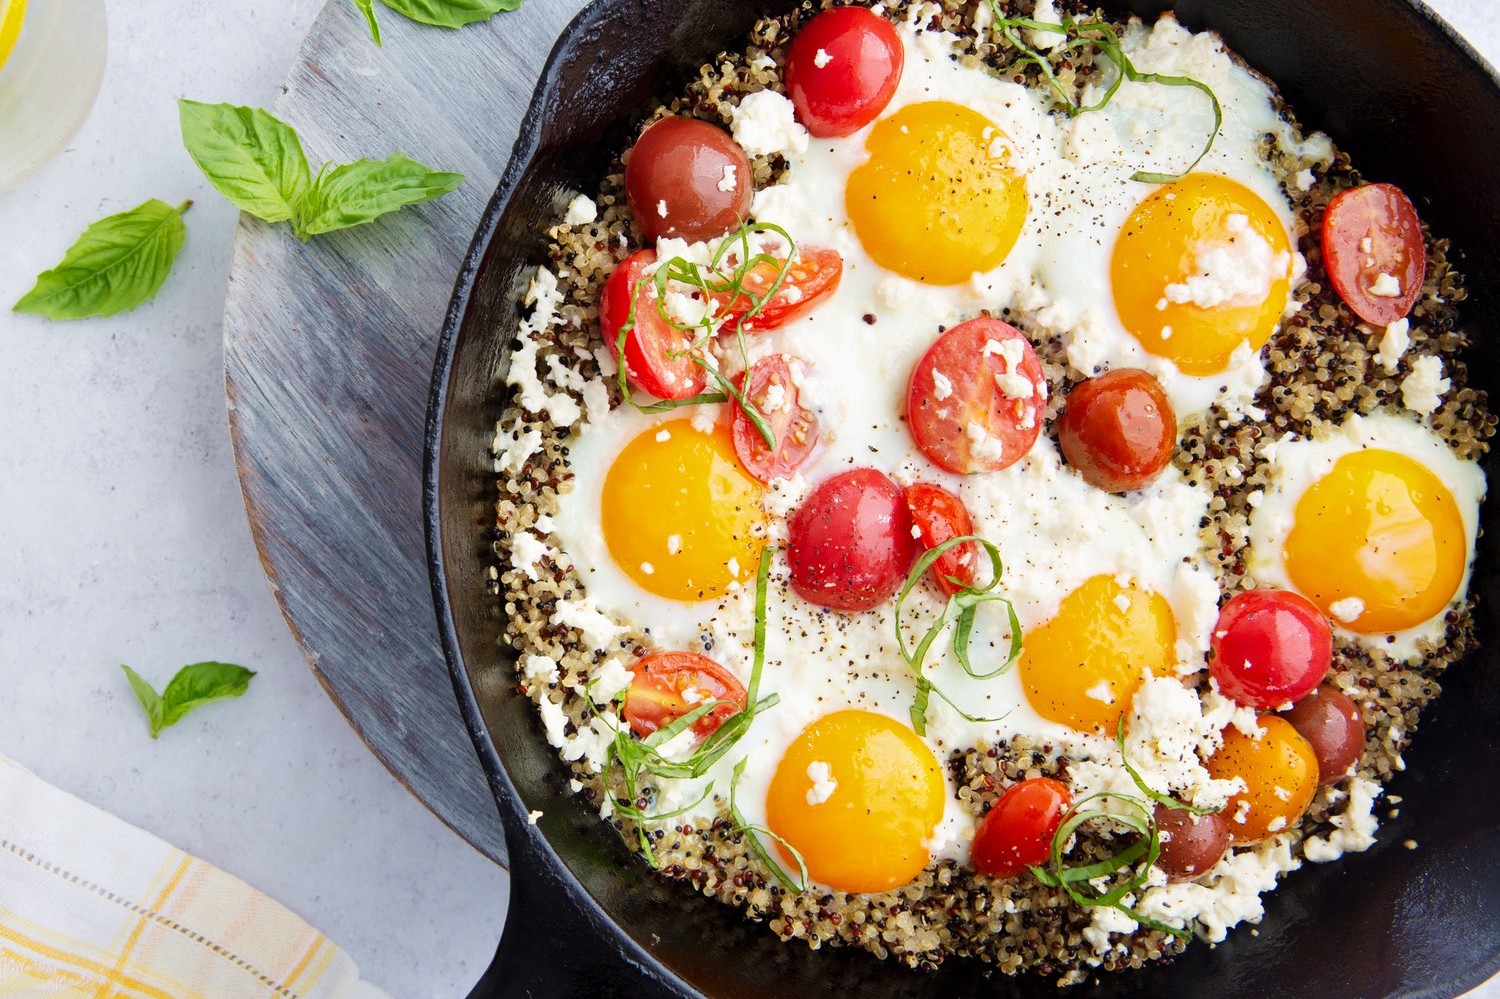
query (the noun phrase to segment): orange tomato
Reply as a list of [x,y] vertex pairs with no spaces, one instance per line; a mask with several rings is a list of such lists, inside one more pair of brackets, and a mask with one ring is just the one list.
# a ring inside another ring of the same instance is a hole
[[1248,736],[1233,727],[1225,730],[1223,747],[1207,761],[1207,770],[1216,779],[1227,780],[1239,777],[1245,782],[1247,788],[1231,797],[1224,811],[1232,838],[1240,845],[1259,842],[1291,826],[1308,809],[1318,785],[1319,773],[1316,754],[1305,738],[1285,719],[1272,715],[1260,715],[1257,720],[1263,731],[1259,737]]

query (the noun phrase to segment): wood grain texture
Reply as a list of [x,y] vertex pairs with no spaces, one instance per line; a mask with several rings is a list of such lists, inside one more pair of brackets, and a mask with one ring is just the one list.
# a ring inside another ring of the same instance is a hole
[[436,339],[464,252],[508,157],[541,69],[559,33],[585,0],[533,0],[518,11],[455,32],[415,25],[383,9],[384,48],[376,48],[350,0],[330,0],[315,22],[274,110],[298,129],[313,163],[403,152],[438,169],[465,172],[462,188],[436,202],[301,246],[287,229],[242,216],[230,268],[224,332],[229,419],[251,526],[273,591],[316,676],[357,731],[390,771],[452,828],[489,857],[505,864],[505,849],[492,798],[461,720],[437,637],[427,578],[421,516],[422,436]]

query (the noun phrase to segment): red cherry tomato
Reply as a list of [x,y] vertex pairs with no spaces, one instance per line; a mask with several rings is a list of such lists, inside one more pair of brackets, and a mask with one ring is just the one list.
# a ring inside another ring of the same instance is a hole
[[792,379],[790,365],[793,360],[779,354],[768,356],[755,363],[740,384],[747,399],[770,424],[777,446],[772,450],[746,412],[737,405],[734,409],[732,436],[736,453],[745,469],[762,482],[791,475],[812,453],[818,440],[819,428],[816,416],[811,410],[800,405],[798,390]]
[[633,301],[635,314],[634,325],[626,335],[625,356],[627,379],[632,387],[663,400],[690,398],[700,393],[706,385],[707,373],[687,352],[693,333],[674,328],[661,317],[657,304],[655,289],[651,282],[641,283],[647,271],[657,260],[653,250],[641,250],[618,264],[605,285],[600,302],[600,320],[606,346],[614,350],[620,329],[629,321]]
[[1139,369],[1117,369],[1079,383],[1067,394],[1066,407],[1058,422],[1059,444],[1068,462],[1089,483],[1107,492],[1126,492],[1144,488],[1170,463],[1177,436],[1176,414],[1158,380],[1149,373]]
[[725,668],[712,660],[692,652],[664,652],[645,656],[631,668],[634,675],[623,706],[623,716],[637,736],[645,737],[693,710],[698,705],[711,700],[721,702],[691,726],[695,734],[704,738],[720,727],[724,721],[746,706],[747,692],[739,680]]
[[1349,697],[1331,686],[1321,686],[1300,700],[1282,715],[1311,746],[1317,759],[1320,785],[1334,784],[1349,774],[1359,760],[1365,745],[1365,727],[1358,708]]
[[[911,378],[907,403],[907,420],[915,442],[929,459],[946,470],[963,473],[1001,470],[1022,459],[1041,434],[1047,387],[1042,368],[1029,341],[1018,330],[999,320],[983,317],[957,325],[940,336],[916,366]],[[1013,366],[1007,353],[1019,359]]]
[[1331,666],[1331,629],[1322,612],[1302,596],[1288,591],[1260,589],[1237,594],[1222,607],[1211,641],[1210,673],[1221,693],[1238,703],[1269,711],[1303,698],[1323,680]]
[[[1350,189],[1336,196],[1326,208],[1322,229],[1322,246],[1325,269],[1337,293],[1356,315],[1377,327],[1387,325],[1407,315],[1419,296],[1426,274],[1425,248],[1420,223],[1412,202],[1398,187],[1390,184],[1373,184]],[[1383,295],[1377,284],[1381,274],[1395,279],[1400,289]]]
[[[905,497],[914,527],[921,534],[916,540],[921,551],[929,551],[954,538],[973,535],[972,519],[961,499],[940,486],[927,483],[918,483],[906,488]],[[975,583],[979,548],[977,544],[969,542],[950,549],[937,559],[929,570],[929,577],[941,592],[950,596],[959,589],[948,580],[955,578],[967,586]]]
[[836,7],[814,16],[794,37],[788,49],[785,67],[786,88],[800,121],[814,137],[848,136],[873,121],[890,103],[901,77],[905,54],[895,27],[886,19],[861,7]]
[[754,185],[750,164],[745,152],[724,129],[696,119],[670,116],[658,120],[644,131],[628,154],[625,170],[626,193],[632,213],[650,241],[665,236],[699,242],[720,236],[736,228],[749,214]]
[[1053,838],[1071,802],[1071,795],[1067,786],[1052,778],[1034,778],[1022,781],[1009,787],[979,822],[971,850],[971,863],[977,872],[999,878],[1017,877],[1031,866],[1044,864],[1049,858]]
[[880,471],[858,467],[834,476],[815,487],[790,519],[788,555],[793,590],[812,603],[837,610],[858,611],[872,609],[895,594],[905,577],[915,554],[910,513],[899,487]]
[[[798,252],[775,295],[754,315],[744,321],[744,332],[755,333],[777,329],[809,314],[838,288],[842,275],[843,263],[841,255],[835,250],[803,246]],[[744,289],[762,296],[774,281],[781,268],[780,262],[763,261],[750,269],[745,278]],[[723,331],[732,331],[740,317],[746,315],[754,305],[749,295],[741,294],[732,298],[727,292],[721,298],[722,306],[719,314],[727,318]]]
[[1219,862],[1228,848],[1230,837],[1228,825],[1222,813],[1195,815],[1191,812],[1158,804],[1154,811],[1154,820],[1161,835],[1160,852],[1156,863],[1173,882],[1194,880]]

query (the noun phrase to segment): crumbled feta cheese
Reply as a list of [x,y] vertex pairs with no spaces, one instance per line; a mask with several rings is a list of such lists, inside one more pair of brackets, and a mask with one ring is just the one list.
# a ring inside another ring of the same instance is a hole
[[593,701],[600,705],[607,704],[623,691],[629,687],[633,679],[633,673],[617,659],[612,657],[605,660],[596,670],[591,678],[589,687]]
[[1430,414],[1441,405],[1443,395],[1451,386],[1450,379],[1443,377],[1442,361],[1438,356],[1425,355],[1416,358],[1411,364],[1411,371],[1401,383],[1402,403],[1412,411],[1425,415]]
[[1408,319],[1402,318],[1386,326],[1375,358],[1384,368],[1387,373],[1395,373],[1400,360],[1410,344],[1409,328],[1410,324]]
[[[1064,33],[1038,29],[1028,29],[1025,33],[1029,44],[1035,49],[1049,51],[1064,42],[1067,37]],[[1061,19],[1055,7],[1055,0],[1036,0],[1031,19],[1039,23],[1061,25]]]
[[1023,400],[1032,398],[1035,393],[1035,387],[1030,378],[1018,373],[1006,372],[995,374],[994,379],[997,387],[1006,398],[1014,400]]
[[1398,278],[1388,273],[1380,272],[1369,288],[1369,294],[1373,296],[1391,298],[1400,297],[1403,292]]
[[1294,178],[1294,184],[1299,191],[1307,191],[1311,189],[1315,182],[1315,177],[1312,169],[1303,169],[1296,174]]
[[668,207],[666,201],[663,199],[658,201],[656,208],[658,216],[662,218],[666,218],[668,214]]
[[784,518],[801,504],[809,489],[807,481],[798,473],[788,477],[778,477],[771,480],[762,503],[763,509],[774,518]]
[[881,304],[887,308],[894,310],[900,309],[910,301],[914,294],[914,287],[912,282],[897,276],[891,276],[883,279],[877,287],[876,292]]
[[655,571],[654,565],[649,562],[642,562],[640,565],[640,570],[647,575],[653,575]]
[[1324,837],[1309,837],[1303,841],[1303,853],[1307,860],[1316,863],[1332,861],[1349,852],[1361,852],[1373,845],[1378,822],[1373,813],[1375,802],[1382,792],[1380,785],[1374,781],[1356,776],[1351,782],[1348,803],[1343,813],[1333,816],[1329,821],[1335,828]]
[[725,565],[732,577],[737,579],[740,575],[740,565],[736,557],[731,557]]
[[1334,602],[1329,607],[1329,612],[1335,619],[1344,624],[1349,624],[1356,620],[1364,611],[1364,603],[1360,598],[1351,596]]
[[832,56],[824,49],[820,48],[816,52],[814,58],[814,65],[819,69],[824,68],[830,64],[833,60]]
[[672,534],[667,539],[668,554],[675,555],[681,552],[682,548],[682,538],[680,534]]
[[580,194],[572,199],[563,218],[563,224],[570,226],[576,226],[594,223],[598,216],[597,207],[594,201],[586,195]]
[[1369,235],[1361,239],[1360,247],[1361,251],[1366,254],[1372,253],[1373,249],[1373,244],[1372,239]]
[[1101,905],[1093,907],[1090,925],[1082,929],[1082,935],[1099,957],[1107,954],[1111,948],[1110,938],[1111,934],[1128,934],[1136,928],[1136,921],[1127,914],[1118,909],[1108,906]]
[[832,778],[829,763],[822,761],[812,761],[807,768],[806,773],[812,785],[805,794],[808,805],[819,805],[829,800],[837,788],[837,781]]
[[539,579],[536,567],[542,558],[552,554],[552,549],[537,536],[527,531],[518,531],[513,537],[511,549],[514,567],[524,572],[530,580],[535,581]]
[[763,399],[761,408],[765,413],[772,414],[780,412],[787,402],[787,395],[785,388],[779,380],[775,380],[768,385]]
[[603,649],[615,641],[625,631],[594,606],[588,599],[578,600],[558,599],[556,607],[548,622],[554,625],[563,625],[577,629],[588,646],[593,649]]
[[543,817],[544,813],[540,810],[533,810],[528,813],[528,823],[532,825],[536,825],[539,819]]
[[1107,680],[1100,679],[1097,683],[1084,692],[1087,697],[1107,705],[1112,705],[1115,701],[1113,689]]
[[737,167],[732,164],[726,164],[723,169],[723,174],[716,186],[719,191],[727,193],[735,190],[737,185]]
[[784,95],[771,90],[763,90],[745,96],[732,113],[731,128],[734,138],[750,156],[768,156],[776,154],[801,153],[807,150],[810,137],[806,129],[796,121],[793,105]]
[[529,284],[524,303],[533,309],[532,314],[519,325],[506,379],[507,383],[517,389],[516,398],[521,407],[531,413],[547,412],[555,424],[564,427],[572,426],[583,414],[577,402],[566,393],[549,394],[538,374],[539,334],[551,327],[556,317],[556,311],[563,299],[555,274],[544,267],[539,269]]
[[985,427],[977,422],[969,422],[966,427],[965,432],[970,443],[973,456],[984,462],[1000,462],[1003,458],[1003,446],[1000,439],[990,436]]
[[1288,254],[1275,252],[1269,241],[1250,225],[1248,217],[1240,213],[1232,213],[1226,220],[1227,238],[1223,241],[1200,244],[1194,254],[1196,271],[1183,282],[1169,283],[1162,296],[1172,303],[1190,303],[1203,309],[1257,305],[1267,298],[1274,282],[1289,275],[1291,262]]
[[942,401],[950,397],[953,393],[953,382],[942,372],[934,367],[933,372],[934,389],[933,396],[936,401]]
[[513,437],[501,446],[500,435],[497,435],[495,446],[497,457],[496,470],[501,473],[509,471],[521,471],[528,460],[540,447],[542,436],[539,430],[531,429],[517,434],[512,431]]
[[521,674],[524,679],[533,683],[541,683],[549,686],[557,682],[559,678],[559,671],[556,663],[548,657],[534,654],[529,654],[522,659],[521,666]]

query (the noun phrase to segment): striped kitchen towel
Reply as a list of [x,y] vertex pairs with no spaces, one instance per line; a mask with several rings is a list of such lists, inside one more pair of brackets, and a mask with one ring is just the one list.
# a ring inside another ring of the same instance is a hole
[[389,999],[382,990],[361,981],[353,959],[295,914],[242,881],[42,781],[20,765],[0,755],[0,997],[88,997],[98,999]]

